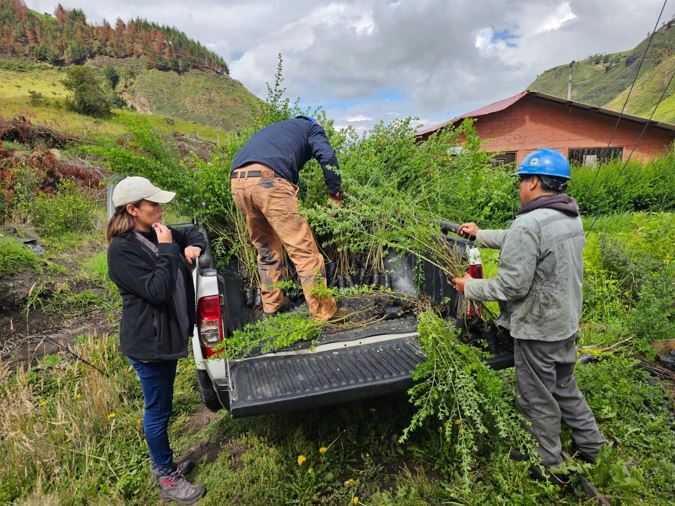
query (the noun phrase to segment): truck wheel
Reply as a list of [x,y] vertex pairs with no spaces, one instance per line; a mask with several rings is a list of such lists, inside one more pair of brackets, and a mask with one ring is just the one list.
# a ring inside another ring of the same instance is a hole
[[220,402],[214,389],[211,380],[206,371],[197,369],[197,380],[201,399],[204,405],[210,410],[214,412],[219,411],[223,407]]

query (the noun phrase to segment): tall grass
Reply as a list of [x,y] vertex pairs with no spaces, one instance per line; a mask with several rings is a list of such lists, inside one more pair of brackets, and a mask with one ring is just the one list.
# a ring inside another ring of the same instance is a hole
[[117,349],[115,338],[107,337],[96,342],[89,336],[82,345],[79,353],[104,373],[98,371],[81,362],[64,362],[45,359],[39,368],[18,370],[10,376],[6,372],[0,387],[0,462],[4,476],[0,483],[0,502],[8,502],[31,493],[56,495],[68,502],[78,502],[102,494],[120,500],[143,497],[146,489],[144,475],[139,468],[147,460],[141,425],[142,396],[133,371]]

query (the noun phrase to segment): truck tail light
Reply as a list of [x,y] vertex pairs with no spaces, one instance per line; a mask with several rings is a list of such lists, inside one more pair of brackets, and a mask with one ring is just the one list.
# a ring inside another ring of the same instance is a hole
[[[469,262],[468,273],[472,278],[481,279],[483,278],[483,273],[482,262],[479,249],[473,245],[468,248],[468,256]],[[469,302],[468,315],[471,316],[480,316],[481,310],[479,306],[474,302]]]
[[219,295],[201,297],[198,302],[197,309],[199,335],[203,353],[207,357],[214,355],[213,346],[219,343],[223,340],[223,329],[221,308]]

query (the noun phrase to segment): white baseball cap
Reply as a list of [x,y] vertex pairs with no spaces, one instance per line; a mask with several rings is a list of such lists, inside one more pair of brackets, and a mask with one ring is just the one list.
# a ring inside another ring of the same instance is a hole
[[136,176],[131,177],[127,177],[120,181],[115,187],[113,191],[112,200],[115,207],[117,207],[142,200],[146,200],[157,203],[169,203],[175,196],[174,192],[165,191],[155,186],[147,178]]

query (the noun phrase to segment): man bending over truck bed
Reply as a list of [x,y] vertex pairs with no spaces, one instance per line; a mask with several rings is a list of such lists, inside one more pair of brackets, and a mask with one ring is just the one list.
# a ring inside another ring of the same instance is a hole
[[336,301],[329,295],[316,295],[315,288],[326,286],[325,264],[306,219],[299,213],[297,200],[299,172],[311,158],[316,158],[321,165],[330,197],[337,205],[341,204],[341,183],[336,155],[327,138],[324,130],[313,118],[300,116],[272,124],[255,133],[234,157],[231,168],[231,187],[233,200],[245,217],[250,238],[258,253],[257,258],[260,279],[263,310],[267,317],[287,309],[288,302],[278,284],[284,274],[283,245],[296,268],[310,312],[315,319],[327,320],[333,317],[336,311]]

